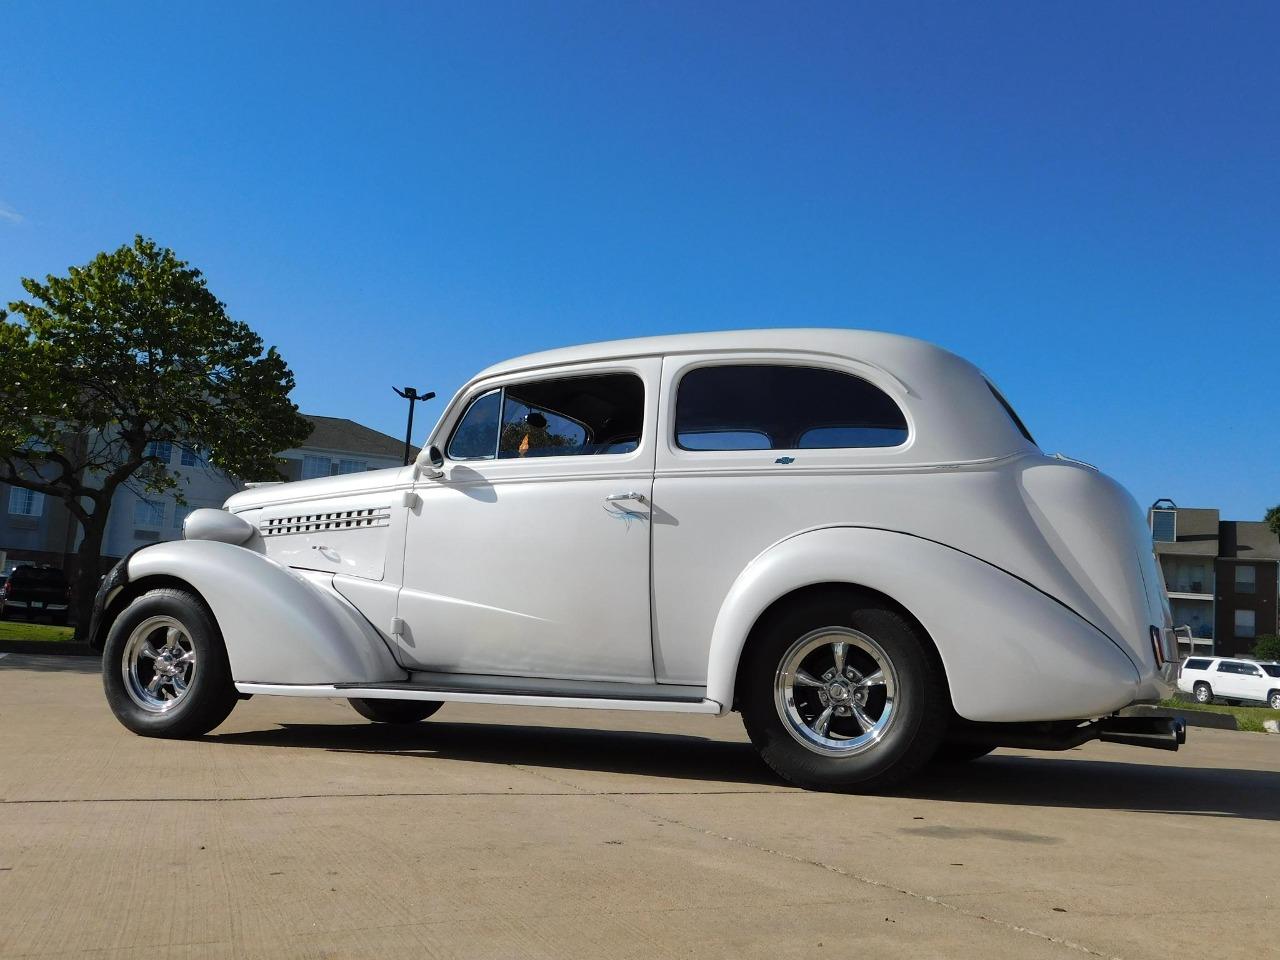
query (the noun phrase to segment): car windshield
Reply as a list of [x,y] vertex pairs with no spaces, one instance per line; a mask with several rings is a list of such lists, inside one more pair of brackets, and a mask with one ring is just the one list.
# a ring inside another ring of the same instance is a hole
[[1260,665],[1265,673],[1271,676],[1280,678],[1280,664],[1260,664]]

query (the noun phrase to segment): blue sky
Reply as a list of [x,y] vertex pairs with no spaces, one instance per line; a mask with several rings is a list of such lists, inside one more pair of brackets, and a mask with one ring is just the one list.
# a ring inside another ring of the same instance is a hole
[[[1143,504],[1162,496],[1252,519],[1280,500],[1280,380],[1280,8],[1272,4],[812,4],[806,3],[130,4],[7,2],[0,10],[0,133],[0,300],[19,295],[18,277],[56,272],[145,233],[202,268],[216,294],[283,352],[299,379],[295,398],[305,411],[355,418],[399,436],[405,410],[390,385],[410,383],[448,395],[478,368],[513,354],[589,340],[694,330],[787,325],[873,327],[932,339],[974,360],[999,382],[1045,448],[1092,461],[1125,482]],[[444,406],[436,400],[417,436]]]

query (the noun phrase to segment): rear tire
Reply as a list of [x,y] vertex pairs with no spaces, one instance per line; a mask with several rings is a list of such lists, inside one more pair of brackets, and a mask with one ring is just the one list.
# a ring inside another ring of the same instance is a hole
[[358,714],[373,722],[393,724],[408,724],[423,721],[436,713],[444,704],[438,701],[379,699],[352,699],[348,700]]
[[1193,695],[1196,702],[1202,704],[1208,704],[1212,702],[1213,698],[1212,690],[1209,684],[1204,682],[1197,682],[1193,688]]
[[945,677],[927,638],[904,615],[875,598],[846,591],[831,591],[782,610],[759,626],[744,657],[739,686],[739,703],[748,735],[767,764],[783,778],[806,789],[870,793],[887,789],[919,771],[934,754],[946,730],[950,711]]
[[130,730],[145,737],[190,738],[204,735],[225,720],[238,700],[222,639],[213,616],[198,596],[190,591],[168,587],[151,590],[136,597],[112,624],[103,651],[103,681],[108,704],[119,721]]
[[1276,710],[1280,710],[1280,690],[1272,690],[1268,696],[1268,704],[1271,709]]

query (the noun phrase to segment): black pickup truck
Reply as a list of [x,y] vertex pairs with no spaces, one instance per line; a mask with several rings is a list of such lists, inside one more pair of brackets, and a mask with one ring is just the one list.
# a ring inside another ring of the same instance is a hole
[[69,586],[64,572],[60,569],[50,567],[20,566],[14,569],[0,587],[0,617],[10,617],[20,613],[30,620],[40,615],[49,616],[55,623],[66,624],[68,619],[69,601]]

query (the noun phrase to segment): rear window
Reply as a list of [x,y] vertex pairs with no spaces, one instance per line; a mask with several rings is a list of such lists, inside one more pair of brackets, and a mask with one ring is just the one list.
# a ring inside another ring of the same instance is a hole
[[1207,670],[1210,665],[1211,661],[1207,659],[1202,659],[1190,658],[1185,661],[1184,669],[1195,670]]
[[1029,442],[1038,446],[1027,428],[1012,406],[999,390],[988,379],[986,383],[994,398],[998,401],[1022,436]]
[[17,567],[10,575],[9,580],[14,583],[41,583],[60,584],[65,582],[65,576],[61,569],[48,568]]

